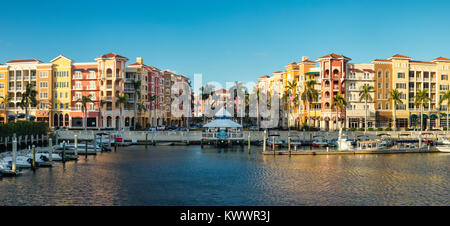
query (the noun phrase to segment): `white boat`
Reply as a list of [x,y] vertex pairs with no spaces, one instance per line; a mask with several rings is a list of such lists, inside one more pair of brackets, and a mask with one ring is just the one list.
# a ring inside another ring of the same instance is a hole
[[346,138],[340,138],[342,139],[338,139],[337,143],[338,149],[344,151],[348,150],[352,150],[353,148],[352,142],[354,141]]
[[[52,164],[49,160],[49,158],[43,153],[36,153],[35,156],[35,161],[37,164],[35,165],[42,166],[51,166]],[[29,160],[28,161],[32,160],[32,154],[29,154],[25,156],[28,157]]]
[[[302,144],[300,137],[296,136],[295,136],[291,138],[290,143],[291,147],[298,147],[296,146],[300,147]],[[286,146],[290,145],[289,144],[289,142],[288,138],[285,142]]]
[[450,146],[436,146],[437,149],[441,152],[450,153]]
[[450,145],[450,140],[446,137],[438,137],[437,142],[438,145]]
[[[31,159],[26,156],[17,156],[16,159],[16,167],[19,168],[31,168]],[[12,162],[12,157],[10,156],[8,156],[3,158],[3,162],[9,163],[7,162]]]
[[312,146],[317,147],[324,147],[328,145],[328,142],[326,140],[322,139],[317,139],[319,140],[315,140],[312,142]]

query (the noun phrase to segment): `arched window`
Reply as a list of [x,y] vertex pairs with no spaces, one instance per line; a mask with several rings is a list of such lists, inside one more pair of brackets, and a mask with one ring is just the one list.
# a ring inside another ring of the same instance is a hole
[[334,71],[333,69],[333,77],[336,78],[339,76],[339,70],[335,69]]
[[111,127],[112,125],[112,118],[113,117],[109,116],[107,118],[107,127]]
[[65,114],[64,118],[65,118],[64,122],[65,126],[69,126],[69,115],[67,114]]

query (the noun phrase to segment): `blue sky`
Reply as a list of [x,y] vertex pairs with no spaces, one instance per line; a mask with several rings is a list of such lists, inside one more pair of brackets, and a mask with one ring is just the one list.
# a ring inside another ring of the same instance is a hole
[[7,1],[2,3],[0,38],[0,64],[12,59],[36,58],[47,62],[62,53],[77,62],[87,62],[104,53],[115,52],[129,58],[131,63],[139,56],[144,57],[144,63],[163,69],[170,69],[193,78],[193,73],[202,73],[204,81],[232,82],[237,81],[256,81],[257,77],[282,69],[288,63],[300,60],[301,56],[309,56],[314,59],[332,52],[340,53],[352,58],[354,63],[365,63],[377,58],[386,58],[397,53],[408,55],[418,60],[430,60],[440,56],[450,57],[450,18],[448,14],[450,3],[443,1],[349,1],[345,0],[335,1],[301,1],[235,0],[221,1],[217,0],[125,1]]

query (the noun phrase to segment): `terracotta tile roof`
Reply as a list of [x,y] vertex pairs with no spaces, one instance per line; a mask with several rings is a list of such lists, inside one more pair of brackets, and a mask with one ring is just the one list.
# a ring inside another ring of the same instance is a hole
[[359,72],[361,70],[354,68],[350,68],[349,71]]
[[105,54],[98,57],[95,59],[100,58],[122,58],[128,60],[128,58],[122,56],[114,53],[107,53],[109,54]]
[[282,71],[274,71],[276,72],[272,72],[275,73],[282,73]]
[[374,70],[370,69],[363,69],[363,71],[368,72],[374,72]]
[[318,62],[316,62],[308,59],[301,62],[311,63],[315,63],[314,64]]
[[391,60],[387,59],[376,59],[373,61],[378,61],[387,62],[391,62]]
[[448,58],[443,57],[439,57],[433,60],[431,61],[450,61],[450,59]]
[[269,78],[271,76],[265,75],[261,76],[257,78]]
[[413,59],[411,57],[399,54],[397,54],[387,59],[396,58],[402,58]]
[[344,58],[351,59],[347,57],[346,56],[334,53],[332,53],[318,58],[318,59],[327,58]]
[[43,63],[39,60],[35,59],[18,59],[16,60],[12,60],[5,63]]

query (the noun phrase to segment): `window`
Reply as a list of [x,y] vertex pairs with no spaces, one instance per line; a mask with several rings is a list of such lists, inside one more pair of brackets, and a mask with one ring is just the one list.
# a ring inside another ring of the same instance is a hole
[[67,102],[65,105],[66,110],[67,109],[69,109],[69,106]]
[[65,98],[68,98],[68,92],[65,93]]
[[4,83],[0,83],[0,89],[4,89]]
[[406,110],[406,105],[404,104],[397,104],[396,107],[397,110]]
[[94,103],[90,103],[89,106],[89,111],[94,111],[95,109],[95,104]]
[[356,88],[356,84],[353,82],[352,81],[349,85],[350,90],[355,90]]
[[378,72],[378,78],[381,78],[382,74],[382,72]]
[[82,72],[80,71],[75,71],[74,79],[82,79]]
[[48,78],[48,71],[40,71],[39,73],[39,77],[42,78]]
[[378,84],[378,88],[381,89],[381,86],[382,88],[380,81]]
[[0,79],[4,79],[5,74],[4,73],[0,73]]
[[80,103],[76,103],[75,107],[75,111],[81,111],[82,109],[82,104]]
[[95,92],[90,92],[89,95],[91,95],[91,98],[94,102],[96,100],[96,96]]
[[63,109],[64,107],[63,103],[60,103],[60,109]]
[[386,89],[389,88],[389,83],[386,83],[386,87],[385,85]]
[[399,89],[406,89],[406,83],[396,83],[396,88]]
[[48,103],[40,103],[40,109],[48,109]]
[[48,93],[46,92],[41,92],[40,95],[40,99],[48,99]]
[[448,75],[446,74],[442,74],[441,76],[441,80],[448,80]]
[[48,88],[48,82],[40,82],[40,88]]
[[389,104],[386,104],[385,107],[386,110],[390,109],[389,108]]
[[440,90],[449,90],[449,85],[440,85]]
[[382,109],[381,104],[378,104],[378,110],[381,110]]
[[58,109],[58,104],[56,102],[54,108],[57,109]]
[[95,71],[91,70],[90,72],[89,70],[89,79],[95,79],[96,78],[96,74]]
[[398,73],[398,78],[405,78],[405,73],[401,72]]
[[56,100],[58,97],[58,93],[55,92],[54,97]]
[[89,89],[94,90],[96,89],[96,82],[94,81],[90,81],[89,84]]
[[389,72],[386,72],[385,75],[386,78],[389,78]]

